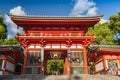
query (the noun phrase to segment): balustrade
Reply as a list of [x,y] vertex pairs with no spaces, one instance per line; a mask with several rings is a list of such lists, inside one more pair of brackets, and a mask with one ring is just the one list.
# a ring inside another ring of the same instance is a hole
[[27,34],[17,34],[17,36],[22,36],[20,37],[24,36],[28,36],[33,37],[31,36],[38,37],[89,37],[94,36],[94,34],[90,35],[81,33],[58,33],[60,34],[54,33],[31,33]]

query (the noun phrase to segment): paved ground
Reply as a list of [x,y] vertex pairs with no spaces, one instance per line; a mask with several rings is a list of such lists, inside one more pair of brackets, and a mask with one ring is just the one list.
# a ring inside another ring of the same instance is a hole
[[89,75],[82,74],[78,75],[70,75],[72,76],[64,75],[52,75],[46,76],[48,75],[44,76],[24,76],[18,75],[4,76],[0,76],[0,80],[120,80],[120,77],[116,76],[108,75]]

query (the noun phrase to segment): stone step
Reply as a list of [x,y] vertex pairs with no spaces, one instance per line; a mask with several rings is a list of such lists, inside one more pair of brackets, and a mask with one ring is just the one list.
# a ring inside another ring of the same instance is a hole
[[71,75],[71,78],[69,79],[74,80],[120,80],[120,77],[116,76],[108,75],[88,75],[82,74],[84,75],[81,74],[79,75]]
[[92,75],[78,74],[79,75],[75,74],[77,75],[69,75],[71,76],[65,75],[51,75],[39,76],[33,75],[35,76],[29,76],[15,75],[4,76],[0,76],[0,80],[120,80],[120,77],[116,76],[108,75]]

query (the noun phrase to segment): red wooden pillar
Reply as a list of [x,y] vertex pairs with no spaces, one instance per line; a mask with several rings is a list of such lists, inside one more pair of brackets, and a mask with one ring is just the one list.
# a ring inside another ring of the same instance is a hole
[[83,47],[83,52],[84,60],[84,64],[85,74],[88,74],[88,70],[87,61],[86,51],[86,47]]
[[94,62],[94,74],[96,74],[96,66],[95,68],[96,62]]
[[64,72],[62,73],[66,74],[66,58],[64,58],[64,67],[63,65]]
[[47,66],[47,54],[44,53],[44,74],[46,74]]
[[118,66],[118,70],[120,70],[120,54],[118,58],[119,63]]
[[103,60],[104,72],[105,70],[104,74],[107,74],[107,68],[105,56],[104,54],[102,60],[103,58]]
[[65,61],[64,72],[66,75],[70,75],[71,73],[70,62],[69,62],[67,57],[66,56]]

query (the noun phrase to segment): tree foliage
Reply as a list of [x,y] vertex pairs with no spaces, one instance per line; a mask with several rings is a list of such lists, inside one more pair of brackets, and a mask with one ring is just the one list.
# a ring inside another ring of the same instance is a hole
[[63,72],[63,63],[64,65],[63,60],[48,60],[47,63],[47,73],[50,74],[62,74]]
[[94,62],[88,62],[89,70],[90,70],[90,74],[94,74],[94,70],[95,66],[94,67]]
[[109,27],[112,31],[113,30],[114,33],[120,33],[120,13],[119,11],[116,15],[112,15],[110,18],[110,22]]
[[0,14],[0,41],[2,41],[7,38],[7,27],[6,26],[3,22],[3,17],[1,13]]
[[0,45],[6,45],[15,44],[19,44],[19,42],[14,38],[5,39],[7,38],[7,27],[4,23],[3,21],[3,17],[1,13],[0,14]]
[[[110,45],[114,44],[113,37],[114,39],[114,35],[113,32],[109,29],[108,25],[110,24],[107,22],[102,24],[100,23],[97,24],[93,27],[88,29],[87,35],[88,34],[94,34],[96,38],[96,40],[95,41],[99,43],[101,45]],[[94,42],[94,44],[95,44],[95,43]]]
[[19,44],[19,42],[14,38],[10,38],[5,40],[2,42],[2,45],[10,45],[15,44]]
[[116,43],[120,45],[120,12],[116,13],[118,14],[113,15],[110,17],[110,21],[109,28],[114,32],[115,38]]

